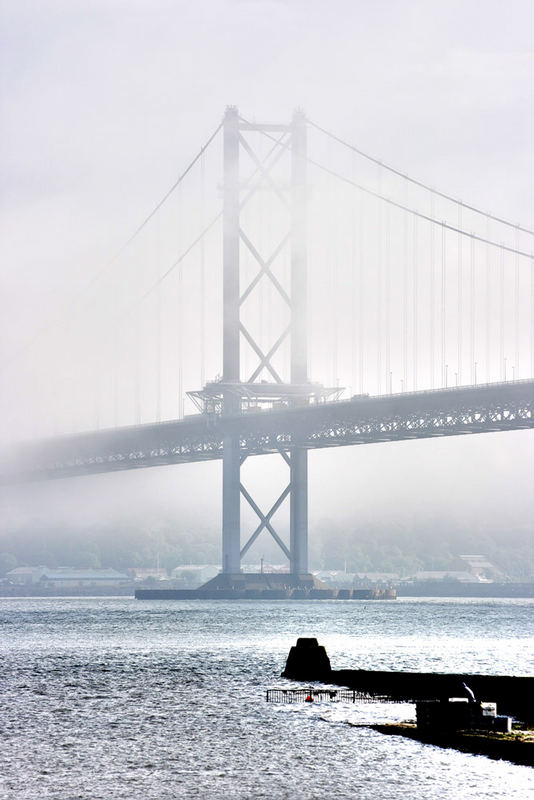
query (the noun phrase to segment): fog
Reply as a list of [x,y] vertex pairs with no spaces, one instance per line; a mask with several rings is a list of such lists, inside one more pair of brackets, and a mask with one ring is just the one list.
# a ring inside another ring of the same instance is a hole
[[[534,218],[533,8],[530,2],[393,2],[172,2],[4,2],[2,6],[2,290],[1,307],[2,443],[98,427],[174,418],[195,411],[183,394],[221,373],[221,237],[218,223],[195,251],[157,287],[159,279],[221,208],[221,135],[161,211],[124,252],[117,253],[217,127],[228,104],[236,104],[245,119],[287,123],[298,106],[313,121],[388,164],[461,200],[532,229]],[[448,239],[443,310],[427,302],[433,281],[441,281],[442,233],[422,224],[417,230],[401,214],[310,167],[310,376],[329,386],[346,387],[345,395],[431,388],[445,384],[532,377],[532,261]],[[433,526],[437,519],[471,530],[533,526],[534,431],[342,448],[310,454],[310,529],[373,523]],[[176,518],[177,528],[220,530],[220,463],[178,466],[1,489],[3,529],[44,521],[81,532],[94,523]],[[438,219],[458,225],[457,210],[396,179],[309,130],[310,155],[337,172]],[[282,213],[263,191],[243,217],[248,230],[269,254],[284,233]],[[274,292],[264,285],[244,316],[265,350],[285,322]],[[247,461],[244,478],[267,507],[287,477],[282,459],[270,457]],[[464,212],[462,227],[531,253],[533,239]],[[243,254],[243,286],[254,276],[254,260]],[[289,254],[283,254],[278,266],[281,282],[288,279]],[[243,372],[249,374],[255,366],[251,352],[243,350]],[[263,158],[273,143],[250,138]],[[288,352],[281,349],[275,365],[287,373]],[[390,281],[379,302],[376,281]],[[288,181],[282,158],[275,177]],[[248,176],[255,167],[243,158],[243,173]],[[244,512],[244,528],[255,521]],[[461,295],[463,312],[453,311]]]

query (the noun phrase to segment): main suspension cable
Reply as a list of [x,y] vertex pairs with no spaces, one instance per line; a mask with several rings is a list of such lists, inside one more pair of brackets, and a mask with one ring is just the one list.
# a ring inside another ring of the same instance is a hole
[[[196,246],[213,227],[223,215],[223,209],[217,213],[217,214],[186,249],[170,266],[162,275],[158,277],[144,293],[137,298],[129,309],[126,314],[130,312],[155,290],[185,259]],[[262,163],[265,163],[271,156],[278,146],[282,147],[286,147],[282,140],[274,140],[275,144],[271,149],[265,158]],[[243,183],[243,188],[250,185],[260,171],[260,166],[256,168]],[[242,208],[256,190],[259,183],[251,187],[241,204]]]
[[438,190],[416,179],[373,157],[310,120],[308,119],[308,124],[312,127],[371,162],[379,165],[388,171],[421,188],[430,192],[446,200],[462,206],[463,208],[488,218],[499,223],[530,235],[534,235],[534,230],[529,229],[468,204],[452,196]]
[[[430,223],[460,234],[466,237],[493,247],[522,256],[530,260],[534,260],[534,253],[529,253],[486,238],[465,230],[461,230],[445,221],[441,221],[416,210],[408,207],[401,203],[372,190],[330,169],[307,156],[307,162],[313,166],[367,194],[376,198],[390,205],[422,219]],[[506,223],[524,232],[529,234],[534,232],[511,223]],[[260,130],[261,134],[273,141],[277,140],[266,131]],[[501,222],[506,221],[486,215],[487,220],[492,219]],[[291,146],[283,142],[281,146],[289,150]],[[470,208],[467,204],[463,203],[463,208]],[[248,122],[243,117],[243,122]]]
[[[534,260],[534,253],[529,253],[486,238],[459,228],[450,224],[443,220],[441,221],[416,210],[408,207],[401,203],[372,190],[328,168],[312,159],[308,158],[308,162],[317,168],[330,175],[348,184],[369,195],[379,199],[388,204],[411,214],[432,224],[437,225],[450,231],[462,234],[462,235],[496,248],[502,250],[522,256],[530,260]],[[464,208],[467,207],[464,203]]]
[[224,125],[222,121],[186,168],[167,192],[143,221],[139,225],[128,239],[110,260],[104,269],[108,267],[117,260],[124,251],[143,229],[180,185],[198,161],[202,159],[206,150],[215,138]]
[[30,340],[23,345],[13,356],[1,365],[0,370],[2,371],[32,347],[42,334],[61,322],[63,316],[69,316],[75,306],[85,295],[116,263],[128,247],[136,238],[178,187],[203,155],[223,126],[222,121],[206,142],[171,187],[146,217],[137,227],[130,236],[108,261],[91,278],[74,296],[60,307],[53,318],[39,327]]

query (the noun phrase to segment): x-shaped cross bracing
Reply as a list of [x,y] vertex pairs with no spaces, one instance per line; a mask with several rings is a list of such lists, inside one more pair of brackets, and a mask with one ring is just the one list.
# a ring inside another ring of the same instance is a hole
[[255,164],[262,176],[270,185],[282,203],[287,206],[287,201],[282,192],[273,179],[271,175],[271,170],[278,159],[275,159],[269,166],[265,166],[256,155],[244,137],[240,133],[239,140],[241,145],[245,150]]
[[280,376],[271,363],[272,358],[290,332],[291,327],[287,326],[270,349],[265,355],[242,323],[240,323],[240,330],[247,341],[258,356],[260,363],[247,382],[250,383],[254,381],[265,367],[271,374],[276,382],[282,384],[283,382]]
[[[286,487],[265,516],[241,482],[240,485],[240,491],[256,514],[260,521],[260,523],[241,550],[240,557],[242,558],[259,536],[262,530],[266,528],[289,560],[290,558],[290,551],[275,530],[271,522],[272,518],[276,513],[290,493],[291,489],[291,481]],[[280,450],[280,454],[289,466],[290,464],[290,457],[285,451]],[[246,458],[246,456],[241,459],[241,465]]]
[[[291,232],[288,231],[268,258],[264,259],[242,228],[238,230],[240,238],[260,267],[259,271],[240,297],[239,303],[241,307],[263,277],[267,275],[278,293],[290,309],[292,308],[291,298],[271,269],[273,263],[283,250],[291,238]],[[241,145],[256,166],[256,173],[260,173],[260,180],[253,186],[240,206],[240,210],[258,189],[263,179],[268,182],[275,192],[280,201],[287,207],[288,203],[282,191],[273,179],[271,173],[286,149],[282,141],[285,135],[278,140],[264,161],[260,160],[244,137],[240,133],[239,140]],[[267,369],[277,384],[284,382],[272,363],[272,359],[288,336],[291,330],[291,324],[285,328],[266,354],[265,354],[241,321],[239,327],[242,334],[259,359],[259,363],[247,382],[254,382],[259,376],[263,369]],[[279,150],[268,165],[266,162],[279,145]]]
[[[274,144],[270,151],[262,163],[261,168],[257,168],[244,184],[243,189],[254,179],[258,172],[263,173],[265,169],[270,172],[278,162],[287,150],[287,146],[283,141],[286,135],[285,132]],[[259,189],[262,184],[262,178],[260,177],[255,183],[238,206],[241,212],[249,201]],[[280,148],[271,162],[266,168],[264,166],[278,146]]]
[[291,300],[285,290],[271,270],[271,265],[280,253],[290,238],[290,232],[287,233],[275,249],[270,257],[265,261],[260,255],[257,250],[241,228],[239,229],[240,237],[256,260],[260,265],[260,270],[240,298],[240,306],[242,304],[264,275],[268,276],[279,293],[291,309]]

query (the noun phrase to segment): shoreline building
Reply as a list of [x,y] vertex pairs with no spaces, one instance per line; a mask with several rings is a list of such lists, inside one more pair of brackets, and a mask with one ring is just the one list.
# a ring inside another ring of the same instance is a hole
[[48,589],[75,589],[92,587],[113,588],[118,588],[132,582],[130,577],[113,569],[78,569],[71,567],[63,567],[52,569],[45,566],[35,567],[17,567],[6,574],[7,581],[18,586],[38,586]]

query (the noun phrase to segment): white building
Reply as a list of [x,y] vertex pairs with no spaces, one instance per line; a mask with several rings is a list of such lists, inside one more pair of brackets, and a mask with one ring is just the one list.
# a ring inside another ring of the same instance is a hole
[[43,566],[38,567],[19,567],[7,573],[7,579],[17,585],[37,585],[48,588],[70,588],[97,587],[116,588],[131,581],[130,577],[113,569],[97,569],[87,570],[64,567],[53,569]]
[[18,585],[33,585],[38,584],[43,574],[47,571],[47,567],[43,566],[37,566],[35,567],[17,567],[10,571],[6,575],[6,579],[12,583]]

